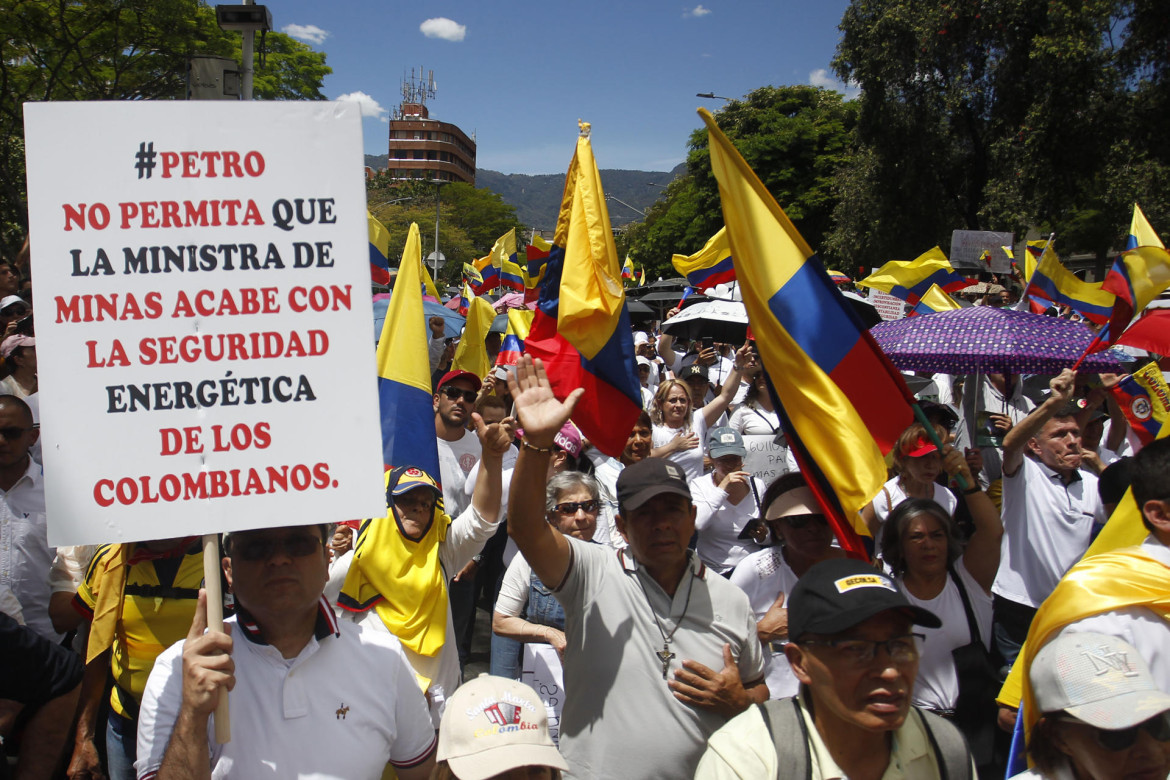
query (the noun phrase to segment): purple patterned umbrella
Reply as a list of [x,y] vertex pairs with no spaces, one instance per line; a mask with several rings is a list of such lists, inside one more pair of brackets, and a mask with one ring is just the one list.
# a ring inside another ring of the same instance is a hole
[[[894,364],[899,369],[964,374],[973,372],[1056,375],[1064,368],[1071,368],[1092,340],[1093,335],[1085,325],[1067,320],[1021,311],[985,306],[978,306],[879,323],[869,331]],[[1121,367],[1115,356],[1106,351],[1088,356],[1078,369],[1088,372],[1121,372]]]

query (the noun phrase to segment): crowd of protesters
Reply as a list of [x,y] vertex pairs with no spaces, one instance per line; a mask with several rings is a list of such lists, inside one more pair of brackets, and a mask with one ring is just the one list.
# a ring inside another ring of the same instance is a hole
[[[385,474],[386,515],[337,525],[290,517],[289,527],[230,533],[222,539],[222,579],[231,595],[226,633],[208,632],[202,548],[194,537],[52,550],[48,545],[38,435],[36,353],[26,264],[0,266],[0,733],[5,757],[0,770],[17,778],[401,777],[406,778],[863,778],[1004,777],[1014,723],[1026,716],[1032,778],[1167,777],[1170,759],[1170,440],[1141,446],[1108,391],[1119,378],[1063,372],[1053,377],[932,375],[924,423],[907,427],[891,454],[889,480],[853,521],[867,536],[872,562],[847,558],[788,444],[755,345],[678,340],[649,330],[634,332],[643,409],[618,458],[598,453],[571,421],[580,392],[556,399],[542,367],[526,357],[485,377],[449,368],[453,350],[440,321],[429,322],[439,474],[405,463]],[[1100,583],[1080,560],[1130,484],[1149,537],[1114,565],[1107,586],[1053,615],[1049,596],[1075,586],[1090,594]],[[564,679],[558,702],[524,684],[535,646],[548,646]],[[471,679],[471,645],[479,609],[491,614],[490,674]],[[1014,661],[1024,659],[1025,715],[997,694]],[[231,742],[216,739],[216,705],[231,690]],[[1044,645],[1020,650],[1034,621],[1053,626]],[[763,442],[768,458],[752,458],[748,444]]]

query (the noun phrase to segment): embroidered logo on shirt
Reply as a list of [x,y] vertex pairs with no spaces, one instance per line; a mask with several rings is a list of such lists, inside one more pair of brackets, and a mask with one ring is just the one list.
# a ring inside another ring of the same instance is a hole
[[344,720],[350,709],[349,707],[342,702],[341,706],[337,709],[335,715],[337,720]]

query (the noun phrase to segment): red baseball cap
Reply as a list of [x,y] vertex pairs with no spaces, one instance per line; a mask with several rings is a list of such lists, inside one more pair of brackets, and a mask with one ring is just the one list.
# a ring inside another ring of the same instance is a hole
[[920,435],[905,454],[906,457],[921,457],[938,451],[938,447],[932,441]]
[[477,393],[482,384],[480,378],[475,374],[471,372],[463,370],[453,370],[446,373],[439,382],[436,390],[440,389],[449,382],[463,378],[469,381],[473,384],[473,388]]

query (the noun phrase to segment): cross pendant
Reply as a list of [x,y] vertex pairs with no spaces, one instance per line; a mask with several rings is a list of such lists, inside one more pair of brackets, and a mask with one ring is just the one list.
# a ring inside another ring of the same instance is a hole
[[674,653],[670,651],[668,643],[664,643],[662,651],[654,653],[660,658],[662,665],[662,675],[664,680],[668,680],[669,665],[671,660],[675,657]]

